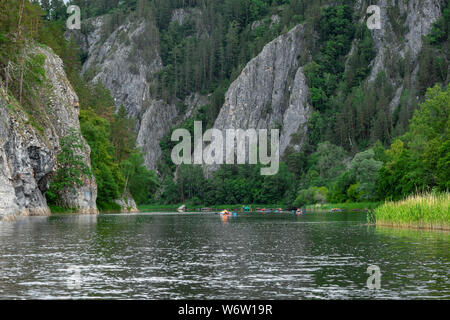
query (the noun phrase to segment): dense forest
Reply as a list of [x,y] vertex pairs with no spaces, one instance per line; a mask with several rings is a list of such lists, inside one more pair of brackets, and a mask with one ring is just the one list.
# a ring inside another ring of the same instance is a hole
[[[286,31],[296,23],[304,23],[310,32],[318,35],[319,40],[307,39],[312,52],[310,59],[302,56],[314,110],[310,119],[307,145],[299,153],[289,149],[284,157],[279,174],[274,177],[262,177],[257,174],[258,168],[246,166],[224,166],[210,179],[204,179],[201,168],[190,166],[178,168],[176,182],[171,174],[176,168],[170,161],[170,151],[173,147],[168,134],[161,144],[164,153],[160,171],[167,174],[163,180],[164,190],[161,199],[167,203],[178,203],[191,199],[192,204],[243,203],[279,203],[298,206],[320,202],[350,202],[398,199],[412,193],[427,190],[447,190],[448,172],[445,160],[449,148],[444,146],[433,154],[436,158],[423,170],[425,159],[417,159],[424,149],[416,149],[407,167],[399,170],[396,182],[392,176],[392,147],[412,135],[408,129],[411,118],[424,100],[427,89],[438,83],[443,90],[442,95],[448,94],[447,81],[448,77],[449,47],[448,35],[450,12],[448,6],[443,8],[443,17],[436,22],[431,33],[427,37],[419,59],[419,74],[415,82],[410,81],[400,100],[398,107],[393,113],[389,104],[395,94],[390,83],[397,70],[403,78],[410,79],[414,69],[408,58],[390,61],[388,73],[380,72],[372,84],[366,80],[371,70],[370,64],[375,55],[373,40],[365,24],[357,22],[350,1],[343,1],[325,9],[322,2],[292,1],[281,2],[267,1],[265,9],[255,15],[231,16],[221,13],[232,12],[232,0],[221,4],[229,9],[217,10],[215,21],[232,17],[228,30],[222,30],[219,25],[205,30],[221,30],[222,36],[214,35],[213,39],[224,39],[222,48],[202,44],[210,53],[192,52],[189,56],[197,57],[186,63],[193,69],[180,68],[173,77],[169,75],[175,65],[184,63],[173,57],[183,57],[184,48],[194,46],[187,33],[173,46],[160,79],[165,90],[172,89],[168,98],[195,90],[206,90],[213,93],[212,104],[201,108],[193,118],[211,126],[223,101],[224,91],[250,58],[256,55],[269,40]],[[182,79],[195,79],[195,61],[208,63],[196,66],[210,77],[198,83],[208,83],[210,88],[195,87],[195,81],[188,82],[194,87],[177,88],[177,84],[187,83]],[[275,28],[262,27],[260,35],[251,28],[252,23],[277,12],[281,17]],[[230,48],[234,42],[239,49],[225,58],[227,69],[221,66],[221,53],[233,52]],[[161,28],[163,36],[174,33],[164,45],[168,45],[181,31]],[[438,135],[443,142],[448,140],[448,125],[441,127]],[[241,13],[251,11],[251,2],[241,2]],[[180,126],[192,132],[194,119],[190,119]],[[443,118],[448,120],[448,103],[440,105]],[[233,21],[238,21],[239,28],[234,35]],[[349,56],[350,48],[355,41],[358,45]],[[391,184],[396,190],[386,189],[386,184]],[[437,159],[442,162],[437,170]]]
[[[225,165],[207,180],[200,166],[175,166],[169,159],[173,145],[168,134],[161,143],[163,154],[157,174],[144,168],[142,155],[136,147],[135,127],[136,119],[128,118],[124,108],[116,108],[110,93],[100,82],[92,86],[81,72],[81,66],[85,58],[74,42],[65,40],[66,5],[62,0],[22,1],[4,0],[0,4],[0,74],[9,91],[34,116],[38,108],[32,94],[33,83],[42,81],[42,62],[40,56],[28,57],[26,51],[31,42],[47,45],[63,59],[66,72],[80,100],[80,120],[82,133],[91,148],[91,160],[99,191],[97,203],[101,210],[114,210],[115,200],[128,190],[138,203],[187,203],[191,205],[236,204],[252,203],[297,206],[322,202],[334,203],[399,199],[411,193],[426,190],[448,191],[450,178],[450,147],[449,130],[450,88],[446,82],[448,78],[450,9],[447,1],[442,15],[426,38],[419,60],[419,69],[416,81],[408,83],[394,113],[389,104],[395,94],[390,83],[398,72],[404,79],[412,79],[413,67],[407,58],[392,58],[386,72],[380,72],[372,83],[367,81],[375,51],[370,31],[355,15],[352,1],[262,0],[129,0],[73,0],[68,3],[81,6],[84,19],[107,14],[109,20],[102,32],[111,33],[126,19],[151,19],[158,29],[151,32],[157,41],[164,67],[152,81],[150,94],[183,107],[183,99],[192,92],[212,93],[210,104],[203,106],[189,119],[178,126],[193,131],[193,120],[203,121],[205,129],[212,126],[223,103],[225,92],[250,59],[256,56],[267,43],[300,23],[306,24],[308,52],[301,56],[310,92],[310,101],[314,110],[310,118],[307,143],[301,151],[289,150],[284,154],[278,175],[272,176],[259,176],[259,166]],[[205,13],[181,25],[170,24],[172,12],[179,7],[194,11],[200,9]],[[48,201],[57,207],[60,182],[56,178],[47,194]],[[148,39],[142,39],[142,46],[148,45]],[[357,43],[356,49],[351,51],[352,43]],[[58,178],[64,182],[64,173]]]

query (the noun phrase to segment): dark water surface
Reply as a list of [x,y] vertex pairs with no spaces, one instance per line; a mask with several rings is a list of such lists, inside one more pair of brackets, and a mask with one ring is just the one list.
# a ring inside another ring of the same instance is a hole
[[[0,223],[0,298],[47,298],[190,299],[295,299],[414,298],[450,298],[450,233],[384,228],[366,225],[365,215],[357,213],[308,213],[299,217],[288,214],[243,214],[225,221],[215,214],[156,214],[30,217],[11,223]],[[378,265],[381,271],[381,290],[369,290],[366,285],[369,276],[366,272],[369,265]]]

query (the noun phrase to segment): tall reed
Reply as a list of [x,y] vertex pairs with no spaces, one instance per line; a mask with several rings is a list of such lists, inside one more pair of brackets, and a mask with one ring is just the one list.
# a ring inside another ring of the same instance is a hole
[[408,227],[433,229],[450,230],[450,193],[443,193],[441,194],[427,194],[410,196],[401,201],[395,202],[387,202],[375,209],[375,217],[377,225],[385,225],[399,227]]

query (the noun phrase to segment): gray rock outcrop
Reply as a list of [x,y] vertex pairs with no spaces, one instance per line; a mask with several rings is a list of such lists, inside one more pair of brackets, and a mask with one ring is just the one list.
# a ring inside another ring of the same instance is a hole
[[158,160],[159,160],[162,154],[160,146],[160,141],[166,134],[174,124],[177,114],[176,106],[172,104],[168,104],[161,100],[153,100],[148,108],[142,117],[140,128],[137,138],[137,144],[141,149],[144,154],[145,163],[147,167],[152,170],[156,170]]
[[303,25],[298,25],[287,33],[277,38],[265,46],[260,54],[249,62],[240,75],[230,86],[225,96],[225,102],[215,122],[214,127],[221,130],[234,128],[235,129],[280,129],[280,154],[282,155],[291,143],[292,136],[297,133],[302,136],[292,146],[298,151],[301,147],[307,132],[307,124],[311,110],[308,100],[309,90],[306,84],[305,76],[298,60],[302,52],[304,29]]
[[[51,50],[40,47],[33,47],[31,53],[45,56],[45,66],[46,84],[44,88],[37,88],[40,101],[46,102],[40,111],[39,120],[32,118],[16,100],[7,95],[4,88],[0,87],[0,216],[29,215],[46,215],[50,214],[45,197],[51,178],[58,168],[57,155],[60,148],[60,139],[68,134],[70,130],[81,131],[78,119],[77,97],[65,74],[62,61]],[[80,213],[93,214],[98,212],[96,207],[97,187],[93,177],[84,181],[84,185],[72,193],[65,195],[62,200],[67,207],[74,208]],[[81,143],[83,147],[82,157],[90,167],[90,148],[82,138]]]
[[149,169],[157,171],[157,164],[162,154],[160,146],[160,142],[165,135],[170,131],[172,127],[180,123],[184,120],[192,116],[197,108],[209,103],[208,97],[198,94],[193,94],[185,99],[184,104],[186,106],[186,110],[182,113],[178,110],[174,104],[168,104],[161,100],[152,100],[149,107],[143,114],[137,139],[137,144],[141,149],[144,154],[145,162],[146,165]]
[[[404,59],[408,54],[409,62],[415,69],[412,74],[411,84],[414,81],[418,71],[418,59],[423,46],[423,37],[430,33],[434,22],[442,15],[443,0],[401,0],[397,1],[383,0],[373,1],[359,0],[356,5],[356,11],[359,12],[361,17],[365,17],[365,11],[369,5],[379,5],[381,12],[381,29],[371,31],[375,46],[376,56],[372,63],[372,69],[368,81],[373,82],[379,73],[388,71],[392,72],[394,66],[398,65],[399,59]],[[396,107],[405,88],[404,78],[397,74],[393,74],[390,78],[391,83],[394,87],[395,95],[390,104],[393,109]]]
[[110,91],[118,108],[123,104],[127,111],[128,115],[138,117],[143,106],[150,100],[149,85],[153,76],[162,69],[162,63],[159,53],[159,36],[154,22],[143,19],[136,21],[127,21],[108,35],[104,35],[104,29],[107,22],[108,16],[100,16],[89,21],[92,31],[86,35],[87,49],[88,58],[82,67],[82,72],[88,72],[94,83],[101,81]]
[[[167,103],[151,96],[149,88],[151,80],[163,67],[159,51],[159,37],[154,22],[143,19],[136,21],[127,20],[110,34],[106,35],[104,33],[108,19],[108,14],[86,21],[88,31],[84,35],[78,31],[65,33],[67,38],[73,37],[86,53],[88,57],[81,70],[92,78],[92,82],[101,81],[110,91],[115,101],[117,109],[123,104],[129,116],[137,118],[138,122],[137,145],[143,150],[146,165],[149,169],[156,170],[157,163],[161,156],[160,141],[169,131],[172,127],[192,115],[197,107],[208,103],[207,97],[197,94],[193,94],[187,98],[184,103],[187,108],[183,111],[177,110],[176,105]],[[188,10],[180,9],[173,12],[172,23],[184,23],[187,18],[201,14],[199,10]]]
[[115,200],[115,203],[121,207],[121,212],[124,213],[136,213],[140,212],[137,206],[135,201],[129,192],[126,192],[122,197],[121,199]]
[[[215,127],[219,129],[236,128],[246,129],[251,128],[260,129],[281,128],[280,153],[284,154],[289,146],[296,150],[300,150],[304,143],[308,130],[308,123],[311,107],[308,102],[309,90],[298,58],[309,51],[304,47],[314,41],[315,35],[304,41],[304,27],[299,25],[266,45],[258,56],[251,60],[232,84],[226,94],[225,102],[215,122]],[[154,170],[161,156],[160,141],[172,127],[180,123],[181,116],[175,105],[168,104],[149,95],[149,82],[163,68],[158,45],[143,48],[134,41],[152,27],[153,22],[143,21],[131,22],[127,20],[110,34],[105,36],[102,30],[107,22],[107,16],[92,19],[85,38],[79,41],[88,53],[88,58],[82,70],[91,73],[94,82],[100,79],[111,92],[116,101],[117,108],[124,103],[129,115],[137,116],[139,120],[138,145],[144,150],[146,165]],[[373,83],[380,71],[385,71],[393,88],[392,107],[396,107],[403,92],[407,87],[405,80],[397,71],[399,58],[409,57],[411,65],[416,67],[408,81],[412,84],[418,72],[418,60],[423,44],[423,37],[430,32],[433,24],[441,15],[443,0],[381,0],[375,1],[359,0],[355,2],[355,13],[361,17],[361,22],[365,22],[367,5],[377,5],[381,7],[382,29],[370,31],[374,40],[376,54],[368,80]],[[173,10],[171,17],[171,24],[182,24],[191,19],[195,21],[202,13],[201,9],[180,9]],[[253,22],[252,29],[267,22],[267,28],[280,20],[276,14],[269,18]],[[157,33],[148,33],[148,43],[157,43],[159,38]],[[190,117],[196,107],[187,109],[185,117]],[[349,57],[357,44],[356,40]],[[201,104],[191,103],[196,106]]]

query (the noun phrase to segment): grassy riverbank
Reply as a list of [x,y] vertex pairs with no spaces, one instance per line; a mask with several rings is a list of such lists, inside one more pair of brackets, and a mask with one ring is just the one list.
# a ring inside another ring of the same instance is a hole
[[310,211],[328,211],[334,208],[338,208],[347,211],[357,211],[372,210],[376,208],[382,204],[381,202],[361,202],[359,203],[351,203],[329,204],[320,204],[310,205],[306,206],[306,209]]
[[375,217],[377,225],[398,227],[405,227],[425,229],[431,229],[450,230],[450,193],[432,194],[411,196],[399,202],[388,202],[375,209]]

